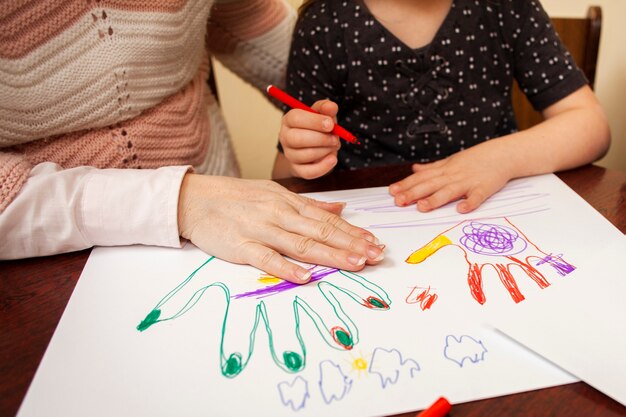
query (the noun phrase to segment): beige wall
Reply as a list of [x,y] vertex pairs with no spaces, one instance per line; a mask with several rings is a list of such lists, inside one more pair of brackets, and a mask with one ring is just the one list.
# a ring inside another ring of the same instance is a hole
[[626,0],[541,0],[549,15],[568,17],[581,17],[585,15],[589,5],[597,5],[602,7],[603,18],[601,40],[596,77],[595,91],[607,114],[612,133],[612,145],[606,157],[600,161],[599,165],[626,171],[626,114],[626,55],[623,51],[626,38],[626,26],[623,21],[626,16]]
[[[581,17],[585,15],[588,6],[592,4],[601,6],[603,11],[602,34],[596,80],[595,91],[608,116],[613,138],[612,146],[607,156],[598,163],[603,166],[626,171],[626,92],[626,56],[623,52],[623,43],[626,38],[626,26],[623,21],[626,16],[626,0],[619,0],[541,0],[549,15],[567,17]],[[242,168],[242,173],[245,178],[269,178],[274,157],[281,113],[270,105],[259,92],[241,82],[236,76],[217,64],[216,69],[219,90],[223,92],[220,96],[226,119]],[[295,8],[301,0],[288,0]]]

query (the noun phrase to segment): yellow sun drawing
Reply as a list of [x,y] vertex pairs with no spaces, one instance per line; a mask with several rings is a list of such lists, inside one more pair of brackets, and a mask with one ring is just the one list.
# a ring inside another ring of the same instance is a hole
[[358,377],[360,378],[362,374],[367,375],[367,371],[369,364],[369,358],[365,357],[360,351],[359,356],[355,356],[350,353],[351,359],[349,363],[351,368],[351,372],[356,372]]

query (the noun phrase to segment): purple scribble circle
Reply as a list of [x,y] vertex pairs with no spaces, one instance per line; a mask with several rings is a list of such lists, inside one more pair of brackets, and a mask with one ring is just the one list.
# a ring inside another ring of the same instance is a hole
[[463,235],[460,239],[460,243],[466,248],[472,252],[483,255],[496,256],[512,255],[522,252],[527,246],[527,242],[521,237],[517,231],[509,227],[493,224],[476,222],[472,222],[463,227]]

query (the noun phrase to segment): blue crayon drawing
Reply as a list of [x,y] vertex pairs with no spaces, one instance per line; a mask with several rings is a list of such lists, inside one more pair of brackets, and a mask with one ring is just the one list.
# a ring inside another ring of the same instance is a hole
[[457,337],[453,335],[447,335],[444,350],[444,357],[454,362],[462,368],[466,360],[468,360],[472,363],[477,363],[484,360],[484,357],[487,350],[481,341],[477,340],[470,336],[464,335]]
[[325,360],[319,363],[319,372],[320,374],[318,383],[323,399],[326,404],[329,404],[333,401],[340,401],[348,394],[352,386],[353,380],[344,374],[344,373],[340,366],[329,360]]
[[305,407],[305,403],[310,396],[308,389],[308,382],[300,376],[298,376],[290,383],[286,381],[279,383],[277,387],[279,392],[281,401],[283,405],[291,407],[293,411],[297,411]]
[[416,372],[420,371],[420,366],[414,359],[404,359],[401,353],[396,349],[392,349],[388,350],[383,348],[376,348],[373,353],[370,365],[368,371],[369,373],[378,375],[383,389],[389,385],[394,384],[398,381],[403,369],[412,379]]

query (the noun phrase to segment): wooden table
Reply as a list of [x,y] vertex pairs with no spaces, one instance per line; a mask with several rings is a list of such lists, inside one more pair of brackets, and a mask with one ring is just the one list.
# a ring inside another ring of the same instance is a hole
[[[41,258],[0,262],[0,417],[15,415],[85,264],[90,252],[86,251]],[[600,417],[626,416],[626,408],[583,382],[456,405],[450,415],[454,417],[503,416]],[[564,181],[618,228],[626,233],[626,172],[610,170],[595,166],[587,166],[558,174]],[[357,171],[339,173],[312,181],[292,179],[279,181],[293,191],[302,192],[322,191],[387,185],[407,175],[411,171],[408,165],[394,167],[374,168]],[[402,416],[414,416],[413,412]]]

